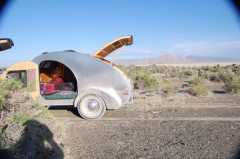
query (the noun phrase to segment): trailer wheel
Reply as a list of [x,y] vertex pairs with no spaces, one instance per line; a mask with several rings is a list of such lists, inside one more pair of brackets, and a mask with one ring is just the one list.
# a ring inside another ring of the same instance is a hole
[[78,103],[77,101],[77,108],[79,115],[85,119],[97,119],[101,118],[104,114],[106,110],[106,106],[105,103],[102,98],[95,95],[87,95],[83,97],[82,97]]

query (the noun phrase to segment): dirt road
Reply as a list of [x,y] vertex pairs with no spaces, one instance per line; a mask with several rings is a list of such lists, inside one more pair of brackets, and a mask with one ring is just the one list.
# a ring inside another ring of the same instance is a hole
[[[240,103],[240,98],[231,96],[218,96],[199,99],[187,99],[177,105],[172,104],[176,101],[163,102],[154,102],[155,97],[147,97],[152,100],[137,99],[133,104],[119,110],[108,112],[101,120],[95,121],[87,121],[77,117],[71,110],[50,110],[54,117],[63,123],[65,132],[64,141],[65,157],[74,159],[79,158],[197,158],[240,158]],[[151,101],[150,103],[145,101]]]

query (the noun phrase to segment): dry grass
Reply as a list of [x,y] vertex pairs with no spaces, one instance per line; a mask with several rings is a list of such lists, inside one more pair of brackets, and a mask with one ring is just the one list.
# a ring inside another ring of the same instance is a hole
[[188,92],[190,92],[188,93],[194,96],[204,96],[208,95],[209,90],[208,89],[206,85],[205,85],[203,80],[199,78],[194,78],[191,82],[190,80],[189,88]]

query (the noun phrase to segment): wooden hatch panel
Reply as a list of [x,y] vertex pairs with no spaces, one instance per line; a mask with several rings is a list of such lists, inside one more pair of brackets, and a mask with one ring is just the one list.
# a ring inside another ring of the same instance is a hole
[[121,37],[105,45],[102,49],[98,50],[95,54],[95,57],[102,59],[104,58],[111,53],[116,50],[126,45],[131,45],[133,42],[133,37],[131,36],[125,36]]

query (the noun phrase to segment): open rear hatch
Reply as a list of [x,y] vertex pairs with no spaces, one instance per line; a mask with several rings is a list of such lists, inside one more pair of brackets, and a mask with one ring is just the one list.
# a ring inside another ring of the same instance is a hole
[[126,45],[131,45],[133,42],[133,37],[131,36],[124,36],[122,37],[121,37],[107,44],[102,48],[95,53],[95,57],[101,59],[103,59],[108,55],[114,51]]

